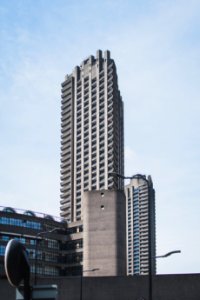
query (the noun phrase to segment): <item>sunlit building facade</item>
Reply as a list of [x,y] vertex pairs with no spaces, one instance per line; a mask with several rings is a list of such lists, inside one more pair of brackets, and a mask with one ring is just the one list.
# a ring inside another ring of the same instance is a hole
[[61,119],[61,199],[60,203],[61,215],[69,221],[78,221],[82,219],[82,201],[84,191],[122,189],[124,188],[123,179],[108,175],[112,172],[124,174],[124,139],[123,116],[123,104],[118,85],[118,81],[115,63],[111,57],[109,51],[105,51],[103,56],[102,51],[98,50],[96,56],[91,56],[84,60],[80,66],[76,66],[72,74],[66,76],[65,80],[62,84]]

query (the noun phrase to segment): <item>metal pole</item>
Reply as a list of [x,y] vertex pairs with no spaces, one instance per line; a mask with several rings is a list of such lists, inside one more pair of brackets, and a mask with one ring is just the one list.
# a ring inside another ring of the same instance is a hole
[[153,281],[152,274],[152,230],[151,213],[151,193],[150,189],[149,182],[150,181],[146,180],[148,189],[148,228],[148,240],[149,248],[148,246],[149,253],[148,257],[149,269],[149,300],[152,300],[152,285]]
[[[52,233],[57,230],[61,230],[60,229],[59,227],[56,227],[52,229],[47,231],[43,231],[36,234],[35,239],[36,237],[35,242],[36,242],[35,251],[35,268],[34,281],[34,285],[38,284],[37,283],[37,270],[38,254],[38,237],[43,235],[44,234],[48,233]],[[43,239],[43,237],[40,238]]]
[[82,293],[83,279],[83,272],[82,274],[83,270],[81,273],[80,289],[80,300],[82,300]]
[[34,285],[38,284],[37,283],[37,261],[38,257],[37,257],[38,239],[36,239],[35,242],[36,243],[35,248],[35,263],[34,278]]

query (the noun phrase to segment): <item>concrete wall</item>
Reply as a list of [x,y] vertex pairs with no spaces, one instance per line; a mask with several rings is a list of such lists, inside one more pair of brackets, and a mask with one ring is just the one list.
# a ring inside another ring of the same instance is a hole
[[[99,191],[84,192],[83,207],[83,273],[84,276],[119,276],[126,275],[126,207],[125,196],[122,191],[114,191],[103,190]],[[87,272],[87,270],[91,270],[93,269],[99,269],[94,272]]]
[[[75,277],[68,278],[46,279],[39,280],[39,284],[57,284],[59,295],[58,300],[112,300],[148,300],[148,276],[132,276],[127,277],[82,277],[82,299],[81,296],[81,278]],[[184,275],[158,275],[153,277],[153,300],[200,300],[200,274],[190,274]],[[15,300],[15,289],[8,285],[7,280],[0,279],[0,300]]]
[[11,286],[6,279],[0,279],[0,299],[3,300],[14,300],[15,298],[15,289],[12,287]]

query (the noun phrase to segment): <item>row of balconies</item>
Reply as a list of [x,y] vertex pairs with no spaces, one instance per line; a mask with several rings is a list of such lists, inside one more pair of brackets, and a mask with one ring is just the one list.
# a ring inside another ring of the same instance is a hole
[[68,133],[69,131],[72,132],[72,128],[70,123],[69,125],[62,128],[61,131],[62,136],[63,135]]
[[71,105],[72,101],[72,94],[71,93],[66,95],[62,94],[61,96],[62,100],[61,101],[61,107],[62,109],[67,106],[70,105]]
[[64,116],[71,116],[72,115],[72,111],[71,107],[69,107],[61,111],[61,115]]
[[71,89],[72,85],[72,81],[70,77],[69,79],[64,81],[61,85],[62,87],[61,91],[63,92],[69,89]]
[[62,145],[67,144],[69,144],[67,145],[71,144],[71,132],[68,133],[62,134],[61,135],[61,143]]
[[71,192],[71,186],[67,187],[65,186],[61,188],[60,187],[60,192],[63,193],[67,193]]
[[[62,98],[61,103],[61,108],[63,104],[64,105],[70,103],[71,103],[72,99],[72,95]],[[61,97],[62,97],[62,96],[61,95]]]
[[61,217],[65,218],[70,221],[71,213],[71,211],[70,210],[62,209],[62,205],[60,208],[61,212],[61,214],[60,212]]
[[61,105],[61,110],[63,111],[67,109],[68,108],[72,109],[72,106],[71,101],[67,101],[67,104],[65,101],[65,103]]
[[71,154],[71,145],[68,145],[68,146],[64,148],[66,149],[61,151],[61,155],[63,158],[63,156]]
[[[63,175],[60,176],[60,180],[62,181],[66,181],[64,182],[68,183],[68,180],[71,181],[71,168],[70,169],[70,170]],[[71,167],[71,165],[69,166]]]
[[62,180],[61,183],[60,182],[62,188],[62,192],[66,192],[64,191],[67,190],[71,189],[71,177],[69,177],[65,180]]
[[61,193],[60,197],[62,197],[60,198],[67,201],[71,201],[71,191],[67,193]]
[[67,170],[63,175],[60,171],[61,175],[60,177],[61,181],[68,183],[68,181],[71,181],[71,165],[68,170]]
[[70,117],[67,115],[63,115],[61,118],[61,127],[62,125],[63,124],[68,121],[69,121]]
[[64,166],[66,167],[62,167],[62,163],[61,166],[61,172],[60,170],[61,175],[65,175],[70,173],[71,171],[71,162],[70,162],[66,165]]
[[[62,205],[67,204],[71,205],[70,204],[71,201],[70,200],[71,197],[70,196],[72,195],[68,194],[69,195],[65,198],[62,198],[62,200],[60,200],[60,204]],[[63,194],[62,193],[62,195],[63,195]]]
[[[100,79],[98,83],[99,83],[99,92],[103,89],[104,89],[105,84],[104,79],[103,77],[102,79]],[[91,86],[91,90],[92,92],[97,91],[97,82],[92,82]],[[108,86],[109,88],[112,87],[113,83],[112,77],[111,76],[108,80]],[[85,85],[83,89],[84,93],[88,93],[89,91],[89,84],[88,83],[86,87]],[[82,91],[81,87],[78,87],[77,89],[77,93],[78,97],[80,95]]]
[[[68,209],[71,205],[71,203],[66,203],[68,204],[64,204],[61,206],[61,210],[63,210]],[[61,201],[60,203],[62,204]]]
[[71,148],[71,143],[63,145],[60,147],[61,152],[67,150],[65,149]]
[[63,104],[67,102],[68,102],[68,100],[72,99],[72,88],[70,88],[64,91],[62,91],[61,98],[62,98],[61,103]]
[[[60,165],[62,169],[66,168],[64,169],[66,169],[65,171],[69,170],[68,169],[69,167],[70,169],[71,163],[71,158],[70,158],[65,162],[61,163],[61,165]],[[65,170],[63,170],[63,171],[64,171]]]
[[64,130],[65,127],[71,126],[72,128],[72,118],[67,118],[69,119],[65,119],[65,121],[61,122],[61,126]]

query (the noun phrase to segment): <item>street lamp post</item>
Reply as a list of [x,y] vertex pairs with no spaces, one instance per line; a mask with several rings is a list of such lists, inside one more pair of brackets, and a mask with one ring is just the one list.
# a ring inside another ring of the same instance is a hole
[[47,231],[38,232],[35,237],[35,268],[34,272],[35,270],[34,275],[34,285],[38,284],[37,283],[37,268],[38,252],[37,254],[38,250],[38,237],[42,237],[40,238],[42,239],[43,234],[51,233],[59,229],[61,229],[56,227],[52,229]]
[[160,255],[155,257],[156,259],[159,258],[166,258],[174,254],[182,253],[181,252],[181,250],[175,250],[171,251],[163,255]]
[[152,231],[151,216],[151,212],[150,193],[150,187],[149,182],[146,178],[145,175],[138,174],[131,176],[124,176],[120,174],[113,172],[109,174],[112,176],[116,176],[123,179],[131,179],[129,180],[136,179],[142,179],[147,183],[148,193],[148,259],[149,273],[148,280],[149,278],[148,290],[149,300],[152,300],[152,272],[152,242],[151,244],[152,236]]

